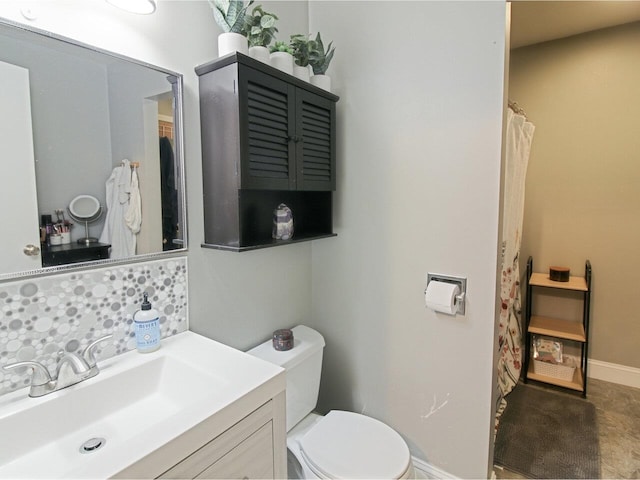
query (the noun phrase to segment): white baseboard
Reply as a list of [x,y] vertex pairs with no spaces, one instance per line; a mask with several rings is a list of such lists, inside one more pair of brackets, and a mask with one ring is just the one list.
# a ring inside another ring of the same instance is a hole
[[589,359],[588,362],[588,377],[637,388],[640,388],[640,369],[612,363],[605,362],[597,360]]
[[419,459],[415,457],[412,457],[413,464],[415,472],[415,479],[449,479],[454,480],[458,478],[449,473],[442,470],[430,464],[423,460]]

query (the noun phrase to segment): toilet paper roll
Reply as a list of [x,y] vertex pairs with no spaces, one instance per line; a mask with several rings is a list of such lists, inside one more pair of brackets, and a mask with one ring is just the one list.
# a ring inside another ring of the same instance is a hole
[[456,284],[433,280],[428,283],[425,293],[425,302],[427,307],[437,312],[440,312],[452,315],[457,313],[456,296],[460,294],[460,287]]

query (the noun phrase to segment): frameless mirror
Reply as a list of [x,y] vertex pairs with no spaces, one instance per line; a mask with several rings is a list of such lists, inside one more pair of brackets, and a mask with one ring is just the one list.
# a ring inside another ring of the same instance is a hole
[[[65,268],[86,267],[87,262],[123,262],[186,249],[186,215],[182,137],[182,75],[101,50],[49,33],[0,19],[0,103],[3,107],[0,122],[0,140],[3,147],[3,166],[5,173],[0,180],[0,213],[11,233],[0,236],[0,280]],[[116,260],[112,253],[118,240],[111,232],[122,228],[131,228],[135,238],[133,249]],[[136,202],[137,215],[135,227],[122,227],[127,211],[121,206]],[[101,239],[97,245],[77,241],[88,238]]]

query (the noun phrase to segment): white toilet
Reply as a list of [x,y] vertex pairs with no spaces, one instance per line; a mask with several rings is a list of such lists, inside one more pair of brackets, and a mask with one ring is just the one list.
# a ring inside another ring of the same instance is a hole
[[280,366],[286,370],[286,399],[287,447],[300,464],[303,478],[367,478],[404,479],[413,477],[414,471],[408,446],[399,434],[387,425],[375,419],[356,413],[333,410],[324,417],[313,412],[317,402],[321,374],[324,339],[320,333],[306,326],[293,327],[294,347],[287,351],[276,351],[270,340],[248,351],[252,355]]

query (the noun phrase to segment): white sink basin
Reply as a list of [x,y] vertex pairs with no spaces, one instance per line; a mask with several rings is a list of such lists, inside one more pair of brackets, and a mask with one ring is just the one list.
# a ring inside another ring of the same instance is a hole
[[[242,397],[269,380],[284,373],[280,368],[192,332],[185,332],[164,340],[158,351],[146,355],[133,351],[97,363],[101,371],[96,377],[54,393],[38,398],[28,398],[28,388],[0,397],[0,478],[105,478],[110,477]],[[88,440],[97,437],[105,439],[103,446],[89,453],[80,453],[81,446]]]

